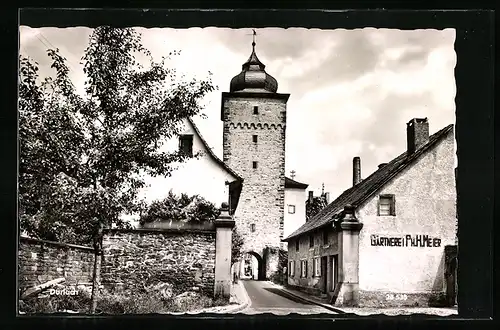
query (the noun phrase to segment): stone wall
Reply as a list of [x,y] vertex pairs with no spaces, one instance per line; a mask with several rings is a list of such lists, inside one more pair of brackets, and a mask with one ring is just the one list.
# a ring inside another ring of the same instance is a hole
[[190,290],[198,290],[210,296],[214,294],[215,258],[215,229],[211,230],[189,229],[167,229],[105,230],[103,240],[103,252],[101,266],[101,282],[106,289],[112,292],[121,292],[125,294],[132,294],[138,290],[159,284],[166,283],[172,285],[173,294],[178,294]]
[[[223,94],[223,118],[224,122],[223,141],[223,160],[232,168],[237,169],[244,181],[238,207],[234,215],[234,219],[240,232],[245,239],[243,250],[256,252],[262,257],[265,246],[282,247],[284,219],[285,152],[286,103],[288,96],[281,94],[277,94],[267,97],[255,95],[239,96],[234,94]],[[275,265],[266,265],[266,269],[272,270],[277,268],[277,260]],[[253,113],[253,106],[258,106],[258,114]],[[253,168],[253,161],[257,161],[257,169]],[[253,135],[257,135],[257,142],[253,142]],[[252,224],[256,225],[252,232]]]
[[57,278],[64,277],[66,280],[63,285],[73,286],[82,285],[91,287],[94,262],[94,252],[93,248],[89,247],[45,241],[31,238],[21,237],[19,243],[18,259],[19,275],[19,286],[21,290],[35,286]]

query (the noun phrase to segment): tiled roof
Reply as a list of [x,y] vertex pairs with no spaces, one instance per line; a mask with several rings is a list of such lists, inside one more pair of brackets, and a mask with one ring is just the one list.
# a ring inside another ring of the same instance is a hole
[[287,177],[285,177],[285,188],[293,188],[306,189],[308,186],[308,184],[303,183],[299,182]]
[[282,241],[288,241],[293,238],[310,232],[330,224],[336,219],[338,219],[345,205],[350,204],[356,208],[378,191],[393,178],[402,171],[417,160],[421,155],[434,146],[448,135],[453,129],[452,123],[429,137],[429,141],[423,146],[408,157],[406,151],[385,165],[374,172],[355,186],[350,188],[345,191],[336,199],[294,232]]
[[196,133],[199,137],[202,143],[208,152],[208,153],[214,160],[219,165],[232,175],[239,181],[243,181],[243,178],[239,175],[226,164],[219,158],[217,157],[209,146],[206,141],[201,134],[199,130],[191,118],[188,118],[189,123],[191,124]]

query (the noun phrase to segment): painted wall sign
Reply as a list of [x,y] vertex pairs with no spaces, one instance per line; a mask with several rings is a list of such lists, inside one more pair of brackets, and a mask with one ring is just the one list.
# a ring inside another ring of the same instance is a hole
[[406,235],[399,237],[387,237],[376,235],[371,235],[371,246],[378,246],[401,247],[441,247],[441,239],[439,238],[432,237],[428,235]]

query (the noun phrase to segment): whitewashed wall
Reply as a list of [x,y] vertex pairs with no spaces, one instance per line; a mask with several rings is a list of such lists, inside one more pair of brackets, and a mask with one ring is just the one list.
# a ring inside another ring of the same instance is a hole
[[[229,173],[216,162],[208,153],[200,138],[196,133],[189,121],[185,120],[182,134],[193,134],[193,155],[201,150],[202,156],[197,159],[190,159],[183,163],[175,164],[176,169],[172,173],[172,177],[165,177],[161,176],[153,177],[145,174],[146,187],[140,190],[139,197],[149,203],[155,200],[159,200],[165,198],[171,189],[176,194],[185,193],[189,195],[199,195],[218,206],[224,202],[228,202],[229,188],[226,184],[226,181],[232,182],[237,179],[233,175]],[[161,150],[176,150],[179,146],[178,138],[173,138],[165,142]],[[124,215],[124,217],[136,225],[137,216],[131,215]]]
[[[305,189],[291,188],[285,188],[285,199],[284,222],[284,236],[285,238],[304,224],[306,219],[306,215],[305,202],[307,197]],[[295,214],[288,213],[288,205],[295,205]]]

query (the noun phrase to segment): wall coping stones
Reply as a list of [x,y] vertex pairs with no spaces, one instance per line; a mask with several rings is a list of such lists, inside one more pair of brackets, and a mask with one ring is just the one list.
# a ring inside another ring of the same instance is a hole
[[216,231],[215,230],[215,224],[214,229],[210,230],[195,228],[139,228],[129,229],[107,228],[103,229],[103,233],[109,234],[126,233],[140,233],[149,234],[147,233],[156,234],[176,234],[178,235],[188,233],[202,234],[211,235],[215,235]]
[[32,238],[24,236],[20,236],[20,243],[22,243],[46,245],[65,248],[70,249],[78,249],[86,251],[94,252],[94,248],[89,246],[84,246],[72,244],[44,240]]
[[215,226],[213,221],[192,222],[174,221],[158,221],[154,222],[146,223],[138,229],[167,229],[190,230],[198,230],[213,231],[215,230]]
[[219,219],[215,221],[215,227],[218,228],[233,228],[235,225],[235,221],[233,220]]

